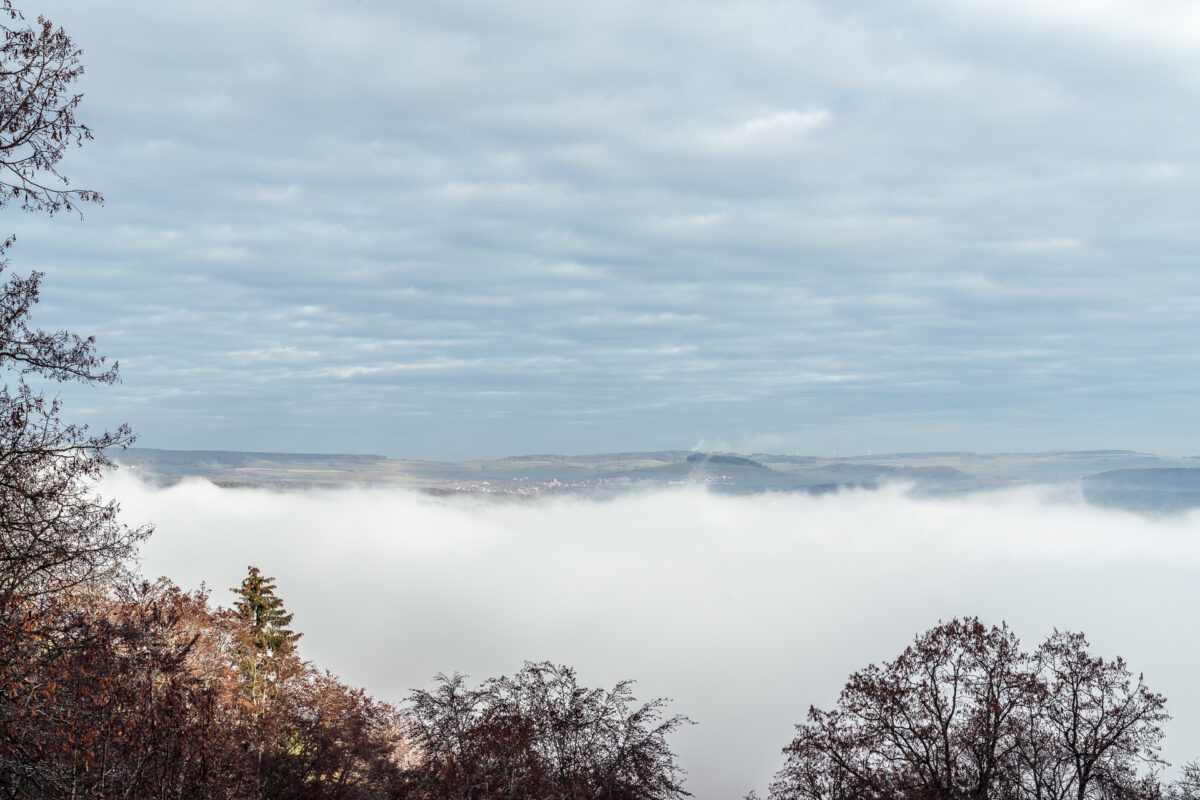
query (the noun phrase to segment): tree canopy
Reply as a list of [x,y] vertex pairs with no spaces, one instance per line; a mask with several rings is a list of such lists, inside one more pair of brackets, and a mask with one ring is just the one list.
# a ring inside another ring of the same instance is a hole
[[1164,697],[1151,691],[1119,658],[1108,660],[1091,655],[1083,635],[1056,631],[1030,654],[1006,626],[986,627],[976,618],[946,622],[917,637],[895,660],[853,673],[832,710],[810,709],[807,722],[798,726],[796,738],[785,748],[786,762],[771,788],[771,800],[1015,800],[1155,797],[1162,723],[1167,719]]
[[76,90],[76,83],[85,71],[80,59],[82,52],[62,28],[57,28],[48,20],[39,15],[36,24],[29,24],[9,0],[0,1],[0,67],[0,207],[15,203],[25,210],[51,212],[76,209],[81,202],[101,202],[101,195],[94,190],[69,188],[69,180],[59,172],[58,165],[68,147],[81,145],[92,138],[91,129],[76,120],[75,111],[84,96]]
[[689,721],[684,715],[664,716],[665,699],[639,703],[633,698],[631,681],[621,681],[611,690],[579,687],[573,668],[544,662],[527,663],[515,676],[492,678],[476,689],[468,686],[463,675],[438,675],[434,691],[414,691],[407,708],[410,741],[423,758],[406,773],[404,797],[412,800],[554,798],[581,800],[666,800],[690,795],[683,788],[683,774],[665,737]]

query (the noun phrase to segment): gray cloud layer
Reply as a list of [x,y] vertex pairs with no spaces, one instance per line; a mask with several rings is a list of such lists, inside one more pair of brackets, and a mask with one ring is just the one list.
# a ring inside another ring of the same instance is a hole
[[970,3],[918,0],[892,5],[802,2],[543,3],[217,2],[191,7],[128,0],[91,7],[51,0],[40,7],[86,47],[85,117],[98,136],[66,166],[78,184],[104,189],[109,201],[85,220],[10,218],[21,239],[15,261],[48,269],[46,320],[94,331],[126,368],[123,390],[82,400],[96,419],[131,419],[149,446],[362,451],[432,458],[688,445],[703,437],[737,444],[766,436],[788,450],[1127,446],[1181,453],[1196,451],[1197,232],[1197,17],[1190,3]]
[[1122,655],[1153,689],[1167,695],[1171,714],[1164,755],[1177,764],[1200,756],[1200,690],[1195,681],[1194,609],[1200,606],[1200,515],[1153,520],[1085,506],[1078,499],[1035,492],[1004,492],[941,501],[906,498],[899,489],[813,498],[803,495],[722,497],[697,490],[633,495],[609,502],[451,503],[400,492],[281,493],[220,489],[199,481],[160,491],[120,472],[106,486],[132,521],[155,520],[159,529],[143,550],[147,574],[165,573],[187,587],[206,581],[222,603],[252,562],[278,578],[279,593],[304,633],[301,653],[386,699],[400,700],[413,688],[426,688],[437,671],[469,673],[476,680],[517,670],[525,658],[573,664],[587,686],[635,677],[640,697],[667,696],[700,723],[674,740],[697,800],[736,797],[767,782],[783,762],[779,752],[811,704],[830,706],[851,671],[896,656],[915,634],[956,615],[977,615],[994,624],[1005,618],[1030,648],[1055,628],[1085,631],[1100,656]]

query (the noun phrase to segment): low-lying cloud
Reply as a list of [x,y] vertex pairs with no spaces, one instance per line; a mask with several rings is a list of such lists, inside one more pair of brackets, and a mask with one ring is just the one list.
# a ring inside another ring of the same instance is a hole
[[987,622],[1007,621],[1030,648],[1055,627],[1084,631],[1101,656],[1121,655],[1170,701],[1165,755],[1176,763],[1200,756],[1200,690],[1196,686],[1195,610],[1200,607],[1200,514],[1155,519],[1089,507],[1071,494],[1024,490],[946,499],[913,499],[898,488],[815,497],[800,495],[718,496],[694,489],[636,494],[609,501],[570,498],[528,504],[436,499],[401,491],[361,490],[281,493],[222,489],[197,480],[161,490],[120,473],[105,484],[131,522],[154,521],[158,530],[142,550],[147,575],[165,574],[189,589],[205,581],[222,604],[250,563],[277,577],[279,592],[303,633],[302,654],[384,699],[399,701],[438,672],[464,671],[476,680],[516,671],[526,659],[573,664],[585,685],[610,685],[624,677],[636,678],[638,697],[670,696],[675,710],[700,722],[673,738],[698,800],[733,797],[764,786],[781,764],[780,750],[810,705],[830,706],[851,670],[895,656],[915,634],[955,615],[978,615]]

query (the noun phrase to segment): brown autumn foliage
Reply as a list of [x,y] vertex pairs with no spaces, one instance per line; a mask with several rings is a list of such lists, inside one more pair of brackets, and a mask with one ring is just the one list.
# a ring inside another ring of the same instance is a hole
[[1156,798],[1162,793],[1157,777],[1166,699],[1148,689],[1120,658],[1107,660],[1091,655],[1081,634],[1056,632],[1032,653],[1025,653],[1007,626],[989,628],[972,618],[945,623],[921,635],[894,661],[859,671],[850,677],[834,710],[810,709],[807,723],[798,726],[796,739],[785,749],[786,764],[771,787],[771,800],[1034,800]]
[[53,634],[44,623],[15,660],[5,665],[3,739],[0,743],[0,796],[15,798],[164,798],[328,798],[332,800],[391,796],[404,749],[396,712],[292,655],[270,672],[272,685],[266,699],[253,700],[245,674],[239,667],[236,644],[254,637],[254,631],[232,611],[211,608],[204,593],[187,593],[162,580],[119,591],[57,597],[42,610],[57,617]]
[[[150,528],[129,529],[118,520],[118,506],[95,495],[95,483],[110,463],[105,450],[133,442],[128,426],[97,434],[62,420],[59,401],[42,387],[51,382],[114,383],[118,368],[96,353],[94,340],[66,331],[44,331],[31,325],[42,275],[9,275],[0,287],[0,368],[7,374],[0,392],[0,797],[13,798],[291,798],[385,797],[400,739],[394,712],[290,654],[272,654],[263,668],[271,693],[256,699],[246,678],[244,654],[256,631],[234,612],[211,608],[204,593],[184,593],[167,582],[147,583],[134,579],[131,558]],[[56,167],[68,147],[92,138],[89,129],[74,119],[81,96],[71,88],[83,71],[79,50],[63,31],[42,18],[29,25],[8,0],[0,4],[0,202],[51,213],[101,198],[96,192],[71,189]],[[0,273],[7,269],[8,240],[0,250]]]
[[115,596],[110,592],[58,597],[41,611],[55,617],[55,631],[46,633],[46,625],[7,667],[3,745],[0,749],[0,785],[7,797],[156,797],[169,796],[232,797],[237,786],[248,784],[244,760],[228,735],[238,721],[212,635],[217,623],[201,596],[185,594],[165,583],[144,584]]
[[467,800],[535,798],[546,800],[667,800],[690,795],[683,788],[683,777],[665,737],[690,720],[680,715],[663,717],[664,699],[640,703],[633,698],[630,681],[621,681],[610,691],[580,687],[571,668],[547,663],[528,663],[514,676],[489,679],[479,688],[468,688],[462,675],[438,676],[435,691],[414,691],[407,710],[410,740],[419,757],[405,773],[402,797],[414,800]]

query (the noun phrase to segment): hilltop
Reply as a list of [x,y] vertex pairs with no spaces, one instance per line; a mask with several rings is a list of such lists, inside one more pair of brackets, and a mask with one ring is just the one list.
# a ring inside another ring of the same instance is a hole
[[392,486],[438,494],[480,494],[521,497],[564,493],[603,494],[666,486],[702,485],[724,493],[750,493],[771,491],[823,493],[845,489],[873,489],[889,483],[903,483],[920,493],[945,495],[1026,485],[1055,484],[1078,485],[1089,502],[1144,511],[1170,511],[1200,506],[1200,462],[1195,458],[1174,458],[1122,450],[1058,451],[1023,453],[918,452],[830,458],[805,455],[706,453],[678,450],[577,455],[533,454],[488,460],[449,462],[389,458],[381,455],[262,453],[231,451],[183,451],[131,448],[116,456],[118,463],[153,483],[167,486],[187,478],[203,478],[223,487],[289,489],[358,486]]

